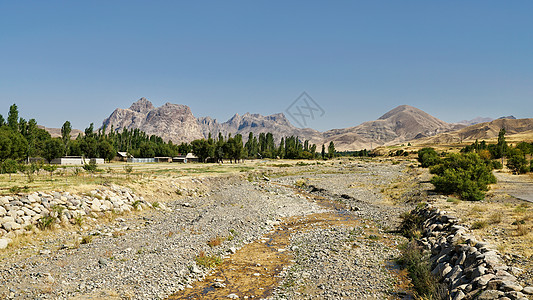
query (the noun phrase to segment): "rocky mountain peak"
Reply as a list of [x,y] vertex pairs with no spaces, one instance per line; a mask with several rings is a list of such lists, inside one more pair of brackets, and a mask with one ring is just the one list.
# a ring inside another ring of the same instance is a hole
[[152,103],[148,100],[146,98],[142,97],[137,101],[132,104],[129,109],[136,112],[143,113],[149,112],[149,111],[154,109],[154,107]]
[[142,98],[131,105],[129,109],[125,109],[117,108],[103,123],[109,130],[112,126],[116,131],[120,132],[124,129],[139,129],[150,135],[157,135],[161,137],[166,141],[171,140],[175,143],[189,142],[195,139],[204,138],[197,120],[193,115],[189,107],[185,105],[167,103],[160,107],[154,107],[152,103],[145,98]]
[[421,114],[428,115],[424,111],[408,105],[400,105],[381,116],[378,120],[385,120],[393,117],[403,113],[410,114]]

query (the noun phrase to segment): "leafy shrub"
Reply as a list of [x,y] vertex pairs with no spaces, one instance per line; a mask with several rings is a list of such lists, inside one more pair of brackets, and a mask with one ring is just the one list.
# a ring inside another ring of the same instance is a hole
[[84,164],[83,169],[87,171],[88,172],[92,172],[90,173],[97,171],[97,164],[93,161],[92,161],[88,164]]
[[18,164],[15,160],[11,159],[6,159],[6,160],[2,162],[0,160],[0,174],[9,174],[16,173],[18,170],[19,169]]
[[123,168],[126,173],[128,174],[132,173],[133,169],[133,166],[127,165],[126,164]]
[[488,189],[488,184],[496,183],[496,179],[492,173],[492,167],[487,162],[483,160],[475,153],[467,153],[465,154],[450,154],[438,164],[430,168],[430,172],[435,175],[431,180],[437,192],[441,192],[445,194],[456,194],[465,200],[476,201],[483,200],[485,193]]
[[523,174],[528,172],[530,168],[525,157],[525,156],[520,149],[511,149],[509,150],[507,166],[510,169],[516,174]]
[[432,148],[431,147],[427,147],[418,151],[418,160],[421,164],[421,168],[422,167],[426,168],[437,164],[440,162],[440,158],[436,151]]
[[500,161],[496,160],[492,160],[491,163],[492,168],[494,169],[501,170],[503,167],[502,163]]

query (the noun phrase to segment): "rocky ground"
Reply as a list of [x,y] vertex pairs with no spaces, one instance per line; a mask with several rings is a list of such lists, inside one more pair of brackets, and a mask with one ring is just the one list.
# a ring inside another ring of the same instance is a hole
[[[263,290],[273,290],[269,297],[276,299],[368,299],[401,298],[404,292],[391,260],[398,254],[397,246],[403,239],[389,231],[396,227],[399,213],[410,208],[404,205],[392,205],[386,191],[395,184],[407,180],[409,169],[405,164],[378,163],[355,161],[331,165],[302,167],[289,169],[284,176],[258,177],[235,176],[212,178],[196,178],[194,184],[206,191],[195,196],[179,196],[160,203],[157,208],[122,215],[99,223],[46,232],[19,242],[0,253],[0,297],[10,299],[110,299],[115,298],[144,299],[161,299],[175,293],[174,299],[180,299],[180,292],[194,289],[210,272],[196,258],[200,256],[229,260],[236,251],[246,251],[248,245],[268,234],[273,234],[291,219],[297,218],[303,226],[289,235],[289,246],[275,251],[286,252],[293,257],[278,275],[277,289],[270,285]],[[230,293],[231,282],[217,283],[217,289],[227,289],[230,297],[250,298],[255,297],[238,291]],[[160,199],[146,199],[151,203]]]

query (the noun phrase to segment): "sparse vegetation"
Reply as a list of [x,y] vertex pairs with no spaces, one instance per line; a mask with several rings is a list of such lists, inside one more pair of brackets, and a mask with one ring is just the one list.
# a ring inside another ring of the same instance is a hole
[[221,264],[222,264],[223,261],[221,257],[214,255],[206,255],[204,251],[202,251],[196,256],[195,260],[197,265],[207,268],[213,268]]
[[503,214],[502,212],[496,212],[491,215],[490,215],[488,223],[491,224],[498,224],[502,222]]
[[515,230],[517,236],[524,236],[528,234],[530,230],[529,229],[526,225],[519,223],[515,225],[517,226]]
[[448,199],[447,197],[447,202],[448,202],[452,203],[456,205],[460,203],[461,201],[462,200],[453,197],[449,197]]
[[217,236],[217,237],[212,239],[207,242],[207,244],[211,247],[215,247],[221,245],[222,241],[222,239],[221,238]]
[[423,255],[422,249],[418,246],[414,240],[411,240],[400,246],[401,255],[398,259],[398,263],[404,267],[405,267],[412,282],[413,287],[418,295],[422,299],[444,299],[442,296],[443,292],[437,280],[430,272],[431,271],[428,258]]
[[299,188],[303,188],[302,189],[307,187],[308,183],[307,179],[300,179],[296,181],[294,185]]
[[87,236],[83,236],[81,240],[81,244],[87,244],[91,243],[94,237],[95,236],[89,235],[85,235]]
[[419,238],[421,237],[422,229],[422,225],[425,219],[417,213],[418,209],[410,212],[406,212],[400,215],[402,220],[400,224],[399,230],[402,235],[410,239]]
[[472,229],[474,230],[481,229],[485,228],[488,224],[486,221],[482,220],[477,220],[479,221],[475,221],[471,226]]
[[57,218],[50,216],[44,216],[40,218],[37,224],[37,226],[40,230],[44,230],[51,229],[54,223],[56,222]]

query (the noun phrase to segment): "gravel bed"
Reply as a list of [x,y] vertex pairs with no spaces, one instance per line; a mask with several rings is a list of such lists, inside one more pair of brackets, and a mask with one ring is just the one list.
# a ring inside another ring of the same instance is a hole
[[[207,270],[195,264],[195,258],[202,250],[208,255],[226,255],[231,247],[237,248],[259,238],[273,228],[271,223],[281,218],[324,211],[303,197],[293,195],[289,190],[264,183],[253,183],[237,180],[226,180],[224,185],[216,188],[202,197],[191,197],[166,203],[166,210],[150,211],[143,214],[123,217],[85,233],[68,231],[55,233],[40,245],[27,246],[11,256],[2,258],[0,274],[0,296],[10,299],[64,299],[84,295],[89,295],[107,298],[158,299],[184,288],[205,276]],[[74,247],[68,244],[82,235],[95,237],[91,242]],[[231,242],[227,239],[219,247],[209,247],[207,242],[217,237],[226,238],[232,235]]]
[[[225,178],[209,185],[207,192],[196,196],[161,202],[159,208],[122,216],[108,223],[98,225],[89,229],[78,228],[53,232],[46,238],[27,245],[7,256],[0,254],[0,298],[13,299],[81,299],[98,298],[161,299],[177,291],[190,287],[196,280],[202,280],[209,270],[195,264],[195,257],[201,253],[225,257],[243,245],[259,239],[274,228],[273,224],[287,217],[322,213],[327,210],[308,197],[280,184],[293,186],[298,179],[307,178],[312,185],[320,190],[313,193],[345,204],[348,213],[360,218],[362,223],[358,226],[321,228],[296,233],[291,239],[291,249],[295,255],[295,264],[284,272],[281,286],[275,291],[274,299],[381,299],[395,296],[395,279],[388,267],[392,258],[397,255],[396,246],[402,238],[386,232],[396,227],[399,214],[410,208],[385,204],[382,188],[404,178],[406,166],[366,162],[351,162],[340,165],[311,167],[302,175],[248,182],[239,177]],[[218,237],[223,241],[220,246],[210,247],[207,242]],[[81,238],[91,236],[93,240],[80,244]],[[368,232],[373,232],[376,237],[370,237]],[[209,184],[200,180],[198,185]],[[159,199],[146,199],[152,202]]]

